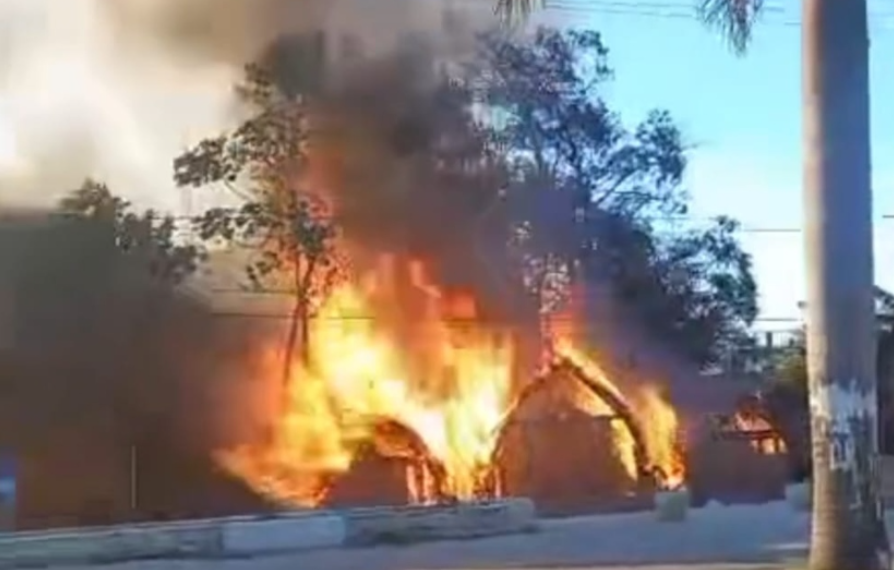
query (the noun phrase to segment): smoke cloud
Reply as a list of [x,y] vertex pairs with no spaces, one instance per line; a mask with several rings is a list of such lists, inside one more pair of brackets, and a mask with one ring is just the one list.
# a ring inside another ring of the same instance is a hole
[[[104,0],[116,30],[122,41],[133,46],[160,48],[197,61],[201,60],[240,64],[253,57],[271,42],[283,35],[323,29],[335,36],[351,35],[360,38],[368,51],[387,49],[396,36],[410,31],[441,35],[443,28],[443,14],[445,9],[456,11],[456,4],[447,0],[384,0],[373,2],[366,0],[190,0],[185,2],[173,0]],[[476,20],[486,20],[488,1],[484,0],[477,4]]]
[[[107,181],[113,190],[142,205],[168,210],[198,210],[220,197],[205,193],[191,201],[171,183],[171,159],[187,146],[230,125],[235,113],[230,89],[244,63],[256,57],[273,40],[286,34],[324,29],[335,42],[352,35],[362,43],[365,52],[388,51],[395,38],[408,31],[443,36],[444,22],[443,8],[451,4],[450,0],[127,0],[1,0],[0,7],[0,205],[48,205],[89,175]],[[470,21],[488,22],[490,3],[483,0],[462,5],[463,12],[471,5]]]

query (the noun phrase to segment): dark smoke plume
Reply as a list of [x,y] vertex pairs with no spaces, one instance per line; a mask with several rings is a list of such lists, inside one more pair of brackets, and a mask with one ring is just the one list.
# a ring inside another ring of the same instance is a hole
[[508,227],[501,206],[501,190],[506,185],[506,172],[501,157],[488,144],[486,131],[473,114],[472,94],[458,71],[463,58],[475,53],[470,42],[466,52],[445,56],[431,35],[405,33],[387,53],[340,59],[326,54],[319,81],[308,81],[307,50],[315,49],[312,41],[277,42],[266,54],[265,62],[282,90],[289,92],[311,84],[317,84],[306,100],[311,118],[308,191],[325,193],[334,204],[341,229],[352,244],[362,244],[361,258],[386,253],[426,262],[437,284],[475,295],[487,313],[499,314],[509,312],[510,300],[523,301],[521,292],[509,287],[511,262],[507,256]]

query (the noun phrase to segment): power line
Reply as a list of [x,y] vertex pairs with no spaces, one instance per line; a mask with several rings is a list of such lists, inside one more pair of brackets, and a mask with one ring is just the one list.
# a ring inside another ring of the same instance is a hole
[[[202,290],[207,293],[221,295],[233,295],[267,297],[292,297],[295,292],[285,289],[254,289],[235,287],[210,287]],[[804,319],[799,316],[769,316],[756,318],[754,322],[767,323],[801,323]],[[236,316],[250,316],[255,315],[267,318],[293,318],[290,313],[282,313],[243,311],[236,311],[232,313],[224,311],[225,314],[232,314]],[[375,315],[343,315],[345,316],[334,317],[328,320],[347,320],[351,321],[364,320],[375,320]],[[478,322],[475,318],[459,319],[446,318],[445,322]],[[560,317],[559,321],[565,320]]]
[[[254,296],[263,298],[280,297],[292,297],[295,292],[285,289],[254,289],[235,287],[210,287],[202,290],[213,295]],[[771,323],[788,323],[801,322],[803,318],[795,316],[770,316],[756,319],[756,322]],[[354,320],[373,319],[373,316],[367,316],[349,315],[347,320]],[[285,318],[289,318],[291,315],[284,314]]]
[[[547,9],[553,13],[582,15],[599,14],[610,14],[633,15],[673,19],[698,20],[699,16],[693,4],[666,2],[647,2],[643,3],[618,0],[592,0],[580,3],[573,3],[568,0],[554,2],[549,2]],[[764,12],[782,14],[783,10],[777,7],[773,7]],[[799,22],[783,22],[784,25],[800,26]]]
[[[220,310],[213,310],[211,314],[217,317],[287,321],[291,321],[294,317],[291,313],[238,310]],[[377,315],[340,315],[336,317],[310,317],[309,320],[313,322],[372,322],[381,319]],[[488,321],[479,318],[472,317],[466,318],[452,317],[439,318],[439,322],[447,324],[484,324]],[[762,317],[754,320],[755,323],[783,323],[800,324],[804,320],[798,317]],[[551,322],[570,322],[576,319],[570,318],[554,318]]]
[[[547,5],[547,9],[570,10],[581,10],[585,11],[595,7],[609,7],[659,9],[680,9],[695,13],[695,7],[693,3],[676,1],[666,2],[657,1],[632,2],[628,0],[548,0]],[[761,8],[763,13],[783,13],[785,10],[780,6],[774,6],[766,5]]]
[[[792,227],[753,226],[745,224],[738,228],[738,232],[749,234],[801,234],[804,228]],[[703,216],[658,216],[652,219],[657,222],[700,224],[708,224],[714,221],[717,217]],[[191,224],[196,222],[198,218],[191,216],[173,216],[176,223],[186,226],[178,228],[178,232],[182,232],[189,233],[195,230],[186,224]],[[885,222],[894,221],[894,214],[885,214],[878,217],[876,221],[881,222]]]
[[[621,0],[582,0],[578,2],[571,0],[559,0],[547,3],[547,10],[559,14],[590,15],[603,14],[614,15],[640,16],[653,18],[676,19],[695,21],[700,19],[694,6],[675,2],[648,2],[643,4]],[[780,21],[766,18],[767,15],[778,15],[785,14],[785,10],[777,6],[765,6],[762,10],[763,17],[756,25],[761,26],[801,27],[801,22],[796,19]],[[871,24],[878,18],[888,18],[894,15],[885,13],[870,14]],[[873,30],[887,32],[892,28],[873,26]]]

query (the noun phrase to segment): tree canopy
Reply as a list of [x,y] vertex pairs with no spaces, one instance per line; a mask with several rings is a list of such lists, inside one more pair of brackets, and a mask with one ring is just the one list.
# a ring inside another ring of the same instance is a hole
[[[19,250],[13,271],[20,290],[19,309],[24,316],[21,324],[38,337],[64,339],[86,323],[101,318],[101,304],[115,305],[116,300],[152,293],[170,293],[196,270],[203,257],[202,248],[179,239],[177,223],[171,215],[159,215],[150,210],[138,212],[127,201],[115,195],[105,184],[87,179],[82,185],[65,196],[46,220],[25,221],[16,246]],[[144,311],[140,303],[126,303],[129,311]]]
[[[386,59],[368,58],[338,83],[325,80],[335,73],[317,66],[308,72],[305,56],[294,58],[298,66],[251,64],[239,89],[253,114],[237,129],[200,143],[175,161],[175,178],[180,185],[226,184],[245,201],[241,208],[211,211],[202,221],[203,235],[233,240],[263,219],[267,234],[290,235],[291,245],[276,244],[273,251],[295,251],[329,260],[337,233],[375,247],[419,248],[440,259],[448,249],[486,248],[487,265],[503,267],[509,259],[529,288],[565,290],[572,284],[609,284],[615,297],[660,340],[702,365],[717,362],[743,341],[756,313],[756,289],[749,256],[738,246],[735,221],[723,217],[707,227],[681,230],[667,219],[686,214],[687,198],[683,184],[688,146],[669,113],[656,110],[630,130],[601,95],[612,74],[606,49],[598,32],[542,29],[529,39],[493,31],[480,37],[477,58],[441,72],[419,40]],[[296,81],[293,75],[313,72],[319,80]],[[273,226],[302,229],[303,234],[273,231]],[[260,250],[270,249],[270,239],[254,240]],[[460,265],[472,265],[467,254]]]
[[667,111],[652,111],[642,124],[629,131],[602,96],[602,90],[613,74],[608,62],[608,51],[597,32],[540,29],[530,42],[520,43],[496,33],[483,39],[484,59],[475,81],[494,119],[490,123],[491,135],[506,152],[511,181],[507,199],[515,226],[523,229],[524,249],[535,267],[548,265],[543,259],[562,259],[565,272],[586,283],[610,283],[616,297],[654,334],[700,364],[714,363],[747,340],[746,330],[757,315],[756,288],[749,255],[742,250],[736,238],[737,223],[730,218],[720,218],[704,229],[673,231],[667,219],[687,212],[687,197],[682,185],[687,149],[682,135]]
[[58,210],[63,216],[87,222],[95,226],[106,227],[118,253],[138,262],[134,266],[145,272],[154,281],[170,285],[178,285],[195,272],[204,255],[203,248],[179,239],[177,220],[171,215],[161,215],[151,210],[136,213],[129,202],[113,194],[106,184],[88,178],[81,186],[60,200]]
[[23,420],[36,429],[98,425],[107,420],[135,426],[137,416],[148,417],[170,408],[170,399],[175,392],[171,357],[173,337],[186,330],[172,332],[171,320],[190,321],[200,307],[188,297],[177,294],[177,287],[199,267],[203,254],[201,247],[183,242],[175,218],[136,209],[98,181],[88,180],[61,199],[54,211],[13,219],[4,236],[5,245],[14,249],[14,254],[3,259],[4,270],[10,278],[16,302],[12,325],[16,342],[12,362],[18,372],[7,377],[10,396],[32,415]]

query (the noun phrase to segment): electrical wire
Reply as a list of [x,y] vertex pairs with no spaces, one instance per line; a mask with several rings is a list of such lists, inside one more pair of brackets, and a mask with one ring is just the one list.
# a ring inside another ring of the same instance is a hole
[[[220,310],[213,310],[212,314],[217,317],[240,319],[289,321],[294,317],[289,313],[241,310]],[[378,317],[371,315],[344,315],[337,317],[311,317],[310,321],[339,322],[367,322],[376,320]],[[758,317],[753,322],[767,324],[776,323],[795,324],[802,323],[803,319],[799,317]],[[441,319],[441,322],[454,325],[469,324],[479,324],[482,320],[473,318],[454,318],[449,317]],[[562,322],[561,317],[553,322]],[[220,288],[211,292],[221,292]],[[256,294],[265,295],[261,292]],[[773,332],[769,330],[762,332]],[[278,295],[285,295],[283,292]]]
[[[749,234],[794,234],[799,235],[803,232],[803,228],[795,227],[763,226],[755,226],[744,224],[738,228],[738,232]],[[661,222],[689,224],[691,228],[695,225],[712,223],[716,218],[708,216],[657,216],[652,219],[656,222]],[[196,222],[197,218],[188,216],[174,216],[175,222],[180,226],[176,231],[187,234],[193,231],[192,224]],[[875,222],[894,222],[894,214],[884,214],[876,218]],[[881,226],[887,229],[894,229],[894,225],[890,226]]]
[[[678,2],[639,2],[620,0],[556,0],[547,2],[546,10],[555,14],[579,16],[608,15],[621,15],[696,21],[700,19],[695,5]],[[801,22],[796,19],[779,20],[778,16],[786,15],[787,10],[779,6],[771,5],[762,7],[761,16],[755,25],[762,26],[801,27]],[[886,13],[870,12],[870,25],[873,32],[887,32],[892,31],[891,27],[879,27],[879,19],[893,18],[894,14]]]

